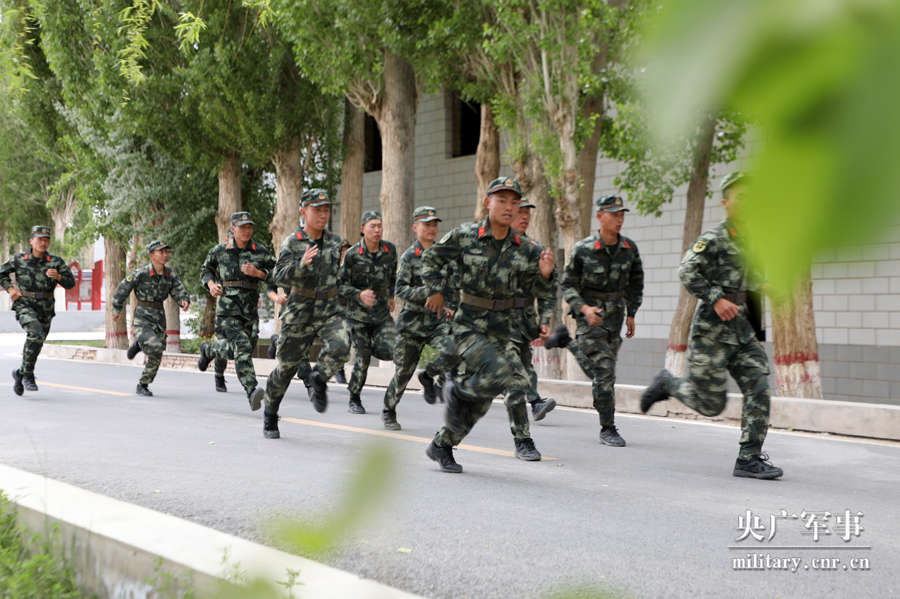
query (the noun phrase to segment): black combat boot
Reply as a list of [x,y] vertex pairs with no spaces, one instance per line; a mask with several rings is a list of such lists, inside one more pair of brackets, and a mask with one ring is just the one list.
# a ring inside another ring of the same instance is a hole
[[136,338],[128,348],[126,355],[129,360],[133,360],[137,354],[140,350],[140,346]]
[[268,439],[280,439],[280,433],[278,427],[278,422],[279,418],[277,415],[273,416],[266,412],[264,415],[264,437]]
[[327,393],[327,385],[317,370],[314,370],[310,377],[310,397],[316,411],[323,414],[326,411],[328,402]]
[[452,454],[452,448],[438,446],[433,440],[430,445],[426,448],[426,455],[431,459],[439,463],[440,467],[443,472],[454,473],[460,473],[464,470],[461,465],[457,464]]
[[397,422],[396,417],[396,410],[382,410],[382,420],[385,428],[389,430],[401,430],[401,425]]
[[22,375],[20,374],[19,369],[12,370],[12,374],[14,381],[14,385],[13,389],[15,394],[18,396],[22,396],[24,392],[23,379]]
[[543,344],[546,349],[565,348],[572,339],[567,328],[564,324],[560,324]]
[[24,385],[24,389],[28,391],[39,391],[35,380],[34,373],[30,373],[28,374],[22,374],[22,381]]
[[669,394],[666,388],[666,379],[671,375],[666,369],[662,369],[656,376],[648,387],[641,396],[640,407],[642,413],[646,413],[654,403],[668,399]]
[[267,355],[269,359],[276,359],[276,354],[277,350],[276,347],[276,343],[278,338],[278,334],[273,334],[270,340],[270,344],[267,350]]
[[761,479],[773,479],[781,477],[784,474],[782,469],[774,466],[768,462],[768,457],[765,453],[745,459],[737,458],[733,472],[733,476],[738,477],[745,477]]
[[423,389],[424,400],[430,405],[435,403],[437,398],[436,394],[434,381],[432,377],[429,376],[425,370],[419,370],[417,377]]
[[550,399],[542,400],[540,399],[531,403],[534,421],[540,421],[551,411],[555,408],[557,404],[554,399]]
[[226,393],[227,389],[224,376],[215,375],[215,388],[217,392]]
[[599,436],[600,443],[610,446],[619,447],[626,447],[626,442],[619,434],[615,426],[610,427],[602,427]]
[[334,374],[334,378],[337,383],[342,384],[348,384],[348,382],[345,373],[344,366],[339,371]]
[[200,346],[199,351],[200,355],[198,359],[198,369],[202,372],[206,371],[210,362],[211,362],[212,358],[208,357],[206,350],[209,346],[208,342],[203,342]]
[[152,391],[150,391],[147,384],[138,383],[136,390],[136,394],[143,396],[152,397],[153,395]]
[[527,438],[520,441],[515,441],[515,458],[527,461],[541,461],[541,455],[536,448],[532,438]]
[[366,411],[361,402],[360,395],[351,395],[349,402],[349,412],[355,414],[365,414]]
[[260,409],[263,398],[265,394],[264,389],[258,387],[251,390],[248,395],[248,401],[252,412]]
[[443,389],[443,397],[447,405],[445,413],[445,423],[450,430],[455,433],[461,433],[465,427],[465,421],[462,412],[462,402],[458,397],[455,389],[456,385],[454,381],[450,380],[446,380]]

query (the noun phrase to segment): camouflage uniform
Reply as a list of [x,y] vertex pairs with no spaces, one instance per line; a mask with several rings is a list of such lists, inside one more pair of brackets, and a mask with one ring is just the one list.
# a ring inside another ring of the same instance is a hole
[[[390,299],[394,297],[398,262],[396,248],[392,243],[381,240],[377,252],[368,251],[364,238],[347,250],[341,264],[339,296],[347,301],[344,311],[352,345],[355,351],[355,362],[348,386],[351,398],[358,397],[367,377],[367,371],[373,355],[380,360],[392,360],[396,336],[396,329],[390,311]],[[376,304],[369,309],[360,298],[360,292],[369,289],[376,291]],[[381,218],[374,212],[370,211],[363,215],[363,224],[374,218]]]
[[[166,267],[161,272],[157,272],[151,263],[130,273],[117,287],[112,302],[113,312],[120,315],[130,294],[134,290],[137,303],[134,312],[133,326],[136,343],[147,357],[147,361],[139,381],[141,385],[149,385],[154,379],[160,366],[162,356],[166,343],[166,318],[163,302],[171,295],[176,302],[189,302],[188,294],[178,277],[170,268]],[[163,244],[153,249],[162,249]]]
[[[618,351],[622,341],[620,333],[626,316],[634,317],[642,302],[644,276],[641,259],[636,243],[620,234],[617,245],[607,246],[599,234],[579,241],[570,253],[561,284],[564,297],[577,324],[576,339],[568,343],[567,347],[585,373],[591,378],[594,406],[598,412],[601,426],[605,430],[614,427],[615,403],[615,370]],[[598,326],[590,326],[581,311],[584,305],[601,307],[603,322]],[[613,201],[618,200],[621,207],[621,198],[612,195]]]
[[[285,239],[280,248],[274,276],[276,284],[292,291],[287,302],[280,310],[281,330],[277,340],[276,352],[278,365],[268,378],[265,399],[265,415],[276,424],[279,407],[290,383],[303,359],[308,357],[309,346],[317,336],[324,346],[317,360],[313,374],[325,382],[344,365],[349,356],[349,335],[341,318],[338,293],[341,238],[326,229],[320,239],[314,240],[300,226],[296,231]],[[331,205],[323,190],[313,189],[303,193],[302,206]],[[309,265],[304,264],[303,257],[307,247],[314,244],[319,246],[318,253]]]
[[[759,288],[759,276],[749,270],[743,257],[746,249],[733,224],[726,219],[718,226],[702,235],[685,255],[678,272],[680,280],[688,291],[702,302],[695,312],[687,354],[688,372],[685,378],[668,377],[664,383],[668,393],[704,416],[720,415],[726,404],[727,383],[726,372],[734,378],[744,395],[739,458],[747,459],[760,454],[769,423],[770,395],[767,378],[769,370],[767,357],[748,318],[748,306],[740,295]],[[739,304],[740,311],[735,318],[727,322],[720,319],[713,306],[723,296]]]
[[[532,297],[544,296],[552,290],[555,279],[544,280],[539,271],[540,253],[529,238],[510,229],[504,240],[494,240],[488,219],[476,224],[464,224],[450,232],[423,255],[421,276],[429,287],[428,296],[442,291],[444,285],[442,271],[449,263],[455,263],[458,269],[461,293],[461,301],[452,321],[453,337],[461,358],[466,361],[466,371],[455,381],[453,396],[459,402],[458,411],[464,426],[455,432],[445,425],[435,436],[434,445],[440,448],[456,446],[465,438],[475,424],[489,409],[494,395],[510,390],[510,426],[516,439],[530,439],[528,418],[525,402],[530,383],[510,334],[518,322],[518,312],[514,309],[516,292],[523,292]],[[517,181],[506,179],[514,183],[500,189],[513,189],[522,196]],[[475,303],[484,304],[483,299],[494,303],[494,309],[478,307]]]
[[[233,241],[215,246],[209,253],[201,269],[201,281],[205,287],[211,280],[223,286],[223,294],[218,298],[216,313],[218,328],[217,335],[225,336],[206,347],[207,356],[216,360],[216,371],[221,367],[223,373],[226,360],[234,360],[238,378],[248,395],[256,388],[258,384],[252,359],[252,352],[258,340],[259,300],[259,282],[265,282],[268,291],[275,291],[273,275],[276,260],[265,247],[250,239],[243,250]],[[247,262],[266,273],[265,279],[261,279],[244,274],[240,268]],[[252,224],[247,213],[237,213],[231,217],[233,226],[241,226],[237,223]]]
[[[16,286],[23,292],[23,296],[15,301],[12,306],[17,320],[26,333],[26,337],[19,374],[23,376],[33,376],[35,363],[50,329],[52,320],[55,315],[54,289],[58,284],[65,289],[72,289],[76,284],[73,274],[62,258],[46,252],[40,259],[34,256],[31,250],[12,256],[0,269],[0,287],[7,291],[12,285],[11,275],[15,273]],[[50,237],[49,227],[37,226],[32,229],[32,236]],[[61,277],[59,282],[45,274],[49,269],[56,269]],[[34,293],[40,297],[25,297]]]
[[[443,316],[439,317],[424,306],[429,291],[421,277],[422,259],[425,250],[418,240],[401,256],[395,294],[405,301],[396,324],[398,334],[394,351],[395,374],[389,385],[384,398],[384,410],[395,410],[417,366],[425,345],[431,346],[438,354],[434,360],[426,365],[425,372],[428,377],[440,377],[460,363],[452,337],[449,320]],[[439,220],[432,208],[424,207],[424,214],[418,221]],[[444,277],[445,287],[444,294],[446,299],[451,296],[450,288],[446,285],[456,278],[452,275]],[[447,265],[455,274],[455,265],[451,263]],[[452,310],[450,302],[445,299],[445,305]],[[416,209],[416,216],[423,210]]]

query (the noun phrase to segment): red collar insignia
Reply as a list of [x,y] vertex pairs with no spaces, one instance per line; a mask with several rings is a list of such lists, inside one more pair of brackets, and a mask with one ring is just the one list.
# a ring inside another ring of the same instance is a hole
[[422,255],[421,254],[421,248],[417,247],[415,249],[415,254],[418,256]]
[[479,238],[484,236],[485,234],[485,228],[484,226],[480,226],[478,234]]
[[626,248],[630,249],[630,246],[627,241],[623,240],[623,243]]
[[520,245],[521,243],[518,234],[514,234],[514,238],[517,245]]
[[601,242],[602,241],[598,240],[596,241],[595,242],[595,249],[597,250],[601,249]]

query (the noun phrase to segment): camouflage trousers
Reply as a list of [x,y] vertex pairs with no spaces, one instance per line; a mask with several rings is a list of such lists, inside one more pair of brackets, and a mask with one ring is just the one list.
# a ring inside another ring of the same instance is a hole
[[[514,339],[513,343],[520,357],[522,365],[530,382],[526,397],[528,403],[542,400],[537,390],[537,374],[533,365],[533,347],[530,341],[515,341]],[[503,400],[506,402],[506,395]]]
[[463,431],[455,433],[445,426],[438,431],[434,440],[437,445],[445,447],[456,446],[465,438],[477,422],[487,413],[495,396],[506,391],[510,399],[505,400],[510,418],[510,427],[516,440],[527,438],[530,434],[527,411],[525,405],[527,391],[530,383],[515,345],[505,333],[496,330],[487,333],[469,333],[454,336],[454,341],[460,351],[460,359],[466,361],[466,370],[455,381],[455,393],[464,422]]
[[567,348],[572,354],[583,371],[592,381],[593,404],[599,415],[600,424],[602,428],[614,426],[616,365],[617,355],[622,343],[621,336],[598,326],[590,329],[585,333],[577,335],[576,339],[569,342]]
[[727,398],[727,382],[726,373],[731,374],[744,395],[742,415],[739,457],[743,459],[760,454],[766,437],[770,411],[770,392],[767,379],[769,373],[768,360],[762,345],[755,339],[745,345],[731,345],[718,342],[714,339],[700,336],[692,336],[687,351],[688,372],[685,378],[669,377],[666,382],[668,392],[687,406],[705,416],[715,416],[721,413],[725,407]]
[[166,344],[166,335],[164,331],[155,329],[149,326],[137,325],[134,328],[134,339],[138,344],[141,350],[146,355],[146,361],[144,369],[139,380],[141,384],[148,385],[153,382],[160,366],[162,357]]
[[378,324],[364,323],[348,318],[347,322],[350,338],[355,354],[355,360],[351,376],[348,383],[348,391],[351,397],[359,395],[366,381],[369,365],[373,356],[380,360],[392,360],[396,337],[396,330],[394,322],[390,319]]
[[[229,352],[228,358],[215,357],[214,362],[214,370],[216,376],[224,376],[227,366],[228,360],[233,358],[233,352]],[[215,334],[218,340],[222,340],[227,342],[227,337],[222,327],[222,318],[217,317],[215,324]],[[258,328],[258,322],[254,322],[252,332],[250,337],[253,349],[255,348],[259,337]]]
[[317,336],[324,346],[317,359],[315,369],[323,380],[327,381],[334,373],[340,370],[349,357],[350,345],[348,331],[341,317],[336,314],[321,322],[300,324],[283,324],[277,342],[276,352],[278,365],[268,378],[265,397],[265,412],[271,416],[277,416],[280,405],[293,377],[304,359],[308,360],[309,347]]
[[419,362],[423,350],[426,344],[433,348],[438,354],[434,360],[426,365],[425,372],[430,377],[440,377],[458,365],[460,361],[456,351],[456,347],[450,334],[449,324],[439,326],[431,336],[419,336],[411,335],[401,332],[397,334],[393,355],[393,359],[396,369],[384,397],[384,410],[395,410]]
[[23,348],[22,362],[19,370],[21,374],[32,374],[38,357],[42,349],[46,337],[50,331],[53,313],[26,306],[17,307],[13,305],[16,314],[16,318],[26,333],[26,340]]
[[258,383],[252,359],[252,354],[258,340],[258,321],[232,316],[220,318],[220,331],[224,337],[209,345],[208,350],[209,355],[216,360],[216,373],[220,374],[218,368],[222,368],[224,374],[224,365],[229,359],[234,360],[237,374],[240,383],[248,394],[257,387]]

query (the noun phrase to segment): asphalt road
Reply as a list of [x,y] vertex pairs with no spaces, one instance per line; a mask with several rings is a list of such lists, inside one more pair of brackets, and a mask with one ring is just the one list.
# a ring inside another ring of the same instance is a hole
[[[466,471],[461,475],[443,474],[423,451],[442,421],[442,407],[425,405],[420,394],[406,394],[398,409],[399,437],[381,437],[380,406],[383,389],[366,389],[362,396],[368,415],[349,415],[345,387],[331,384],[331,403],[325,415],[315,413],[300,382],[293,383],[282,406],[281,440],[263,439],[262,412],[251,413],[234,376],[228,376],[229,394],[214,392],[212,374],[161,370],[149,399],[133,395],[139,367],[40,359],[37,367],[38,392],[15,397],[9,372],[18,365],[19,342],[0,348],[0,462],[268,544],[277,544],[264,524],[273,515],[299,513],[315,518],[335,507],[346,482],[374,441],[388,444],[396,460],[389,502],[375,507],[376,520],[356,531],[329,564],[423,596],[441,598],[533,598],[576,584],[592,586],[621,597],[714,597],[745,598],[897,597],[900,556],[900,519],[896,518],[900,485],[900,445],[772,431],[764,448],[786,475],[775,482],[731,477],[739,433],[738,428],[679,420],[617,415],[617,424],[629,447],[619,449],[599,445],[596,413],[559,408],[531,429],[537,446],[547,459],[531,464],[510,457],[513,446],[503,405],[497,403],[466,440],[474,449],[459,449],[455,455]],[[861,531],[844,542],[836,517],[858,513]],[[760,518],[760,542],[739,526],[747,510]],[[800,558],[795,571],[775,569],[775,558]],[[735,558],[760,557],[745,564],[765,569],[735,569]],[[768,541],[771,517],[780,513],[774,538]],[[810,534],[818,521],[826,525],[817,540]]]

